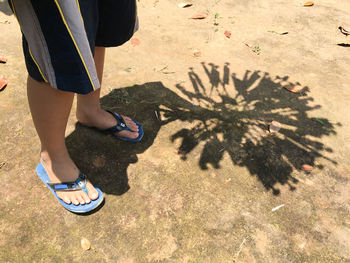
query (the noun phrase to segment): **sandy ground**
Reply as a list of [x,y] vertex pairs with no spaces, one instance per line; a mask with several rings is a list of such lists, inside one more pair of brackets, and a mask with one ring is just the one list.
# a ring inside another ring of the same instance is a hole
[[[317,0],[313,7],[303,7],[303,1],[262,0],[194,0],[192,8],[180,9],[174,0],[139,0],[140,31],[134,36],[140,40],[139,46],[128,43],[121,47],[108,50],[104,77],[102,105],[137,119],[144,125],[145,137],[141,143],[129,144],[76,124],[73,108],[67,132],[67,146],[76,163],[105,194],[105,204],[100,210],[87,216],[75,215],[62,208],[35,174],[40,147],[27,105],[25,88],[26,72],[22,55],[20,30],[6,3],[0,0],[0,52],[7,56],[8,64],[0,64],[0,73],[10,81],[7,89],[0,93],[0,262],[297,262],[350,262],[350,122],[349,116],[350,48],[336,44],[349,43],[350,39],[340,34],[337,28],[342,23],[350,23],[350,2],[342,0]],[[302,93],[291,93],[284,88],[291,84],[308,86]],[[282,123],[278,133],[267,132],[271,121]],[[91,241],[91,249],[84,252],[80,245],[81,237]],[[201,20],[189,19],[193,14],[208,13],[208,18]],[[315,167],[311,173],[300,171],[304,163]],[[231,39],[223,35],[226,30],[231,31]],[[199,50],[201,56],[192,55]]]

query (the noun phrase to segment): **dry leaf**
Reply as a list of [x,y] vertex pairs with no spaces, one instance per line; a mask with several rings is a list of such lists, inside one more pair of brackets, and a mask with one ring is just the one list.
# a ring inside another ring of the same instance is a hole
[[309,6],[313,6],[314,4],[314,2],[313,1],[309,1],[305,3],[304,2],[304,6],[309,7]]
[[2,91],[6,88],[8,83],[5,77],[1,76],[0,77],[0,91]]
[[0,54],[0,63],[6,63],[7,61],[7,59],[4,55]]
[[244,43],[247,47],[252,48],[254,46],[252,44],[244,42]]
[[207,16],[207,14],[203,13],[199,14],[196,14],[191,17],[191,19],[205,19]]
[[134,46],[138,46],[140,44],[140,40],[137,38],[132,38],[131,40],[131,44]]
[[295,93],[299,93],[306,90],[307,88],[306,86],[296,85],[291,84],[284,87],[284,88],[291,92]]
[[197,57],[201,56],[201,51],[197,50],[195,50],[193,54],[196,58]]
[[81,247],[82,247],[84,251],[89,250],[91,248],[91,244],[89,240],[85,238],[82,238],[81,241]]
[[348,25],[343,25],[345,24],[341,25],[337,28],[341,31],[342,35],[343,34],[347,36],[350,35],[350,26]]
[[228,38],[232,37],[231,36],[231,32],[227,30],[224,32],[224,35]]
[[276,121],[272,121],[270,125],[269,124],[269,129],[270,133],[274,133],[278,132],[281,128],[281,124],[280,123]]
[[306,172],[310,172],[314,169],[313,168],[311,165],[305,164],[303,166],[302,164],[301,170]]
[[187,2],[181,2],[183,3],[179,3],[178,6],[180,8],[186,8],[191,6],[194,4]]

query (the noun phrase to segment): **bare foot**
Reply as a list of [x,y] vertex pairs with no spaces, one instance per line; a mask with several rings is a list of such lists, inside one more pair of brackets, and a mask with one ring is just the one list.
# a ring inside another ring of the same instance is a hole
[[[49,178],[52,183],[73,182],[78,178],[79,173],[78,169],[68,155],[63,157],[57,158],[53,161],[47,152],[41,152],[41,162],[47,173]],[[57,191],[56,193],[58,197],[68,204],[83,205],[90,202],[98,198],[98,193],[91,183],[87,180],[86,186],[88,190],[88,195],[81,190],[73,191]]]
[[[95,127],[99,129],[106,129],[116,125],[117,123],[116,119],[109,113],[104,110],[99,108],[100,109],[95,110],[91,110],[85,113],[79,112],[76,113],[76,116],[79,122],[87,126],[94,127]],[[119,132],[116,132],[115,135],[126,137],[130,139],[136,139],[139,135],[138,131],[140,130],[133,120],[126,116],[121,115],[124,120],[126,124],[131,130],[131,131],[124,130]]]

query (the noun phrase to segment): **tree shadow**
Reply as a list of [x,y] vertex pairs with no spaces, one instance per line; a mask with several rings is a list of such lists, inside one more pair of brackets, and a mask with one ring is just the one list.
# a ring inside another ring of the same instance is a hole
[[4,14],[9,16],[13,14],[13,13],[9,5],[7,0],[0,0],[0,12],[4,13]]
[[[185,162],[195,147],[202,147],[198,165],[204,170],[212,167],[218,170],[226,152],[233,164],[247,168],[252,176],[256,176],[267,190],[272,190],[273,194],[279,194],[276,184],[288,184],[293,191],[298,180],[292,176],[294,169],[300,169],[303,164],[315,165],[316,158],[323,158],[335,163],[323,155],[322,151],[333,152],[319,140],[324,136],[335,134],[335,125],[324,118],[312,118],[307,115],[321,106],[311,106],[312,98],[308,96],[306,91],[302,94],[293,94],[285,89],[286,85],[293,84],[288,81],[288,77],[272,77],[267,73],[256,71],[246,71],[242,79],[230,72],[229,63],[224,64],[223,77],[220,77],[219,65],[201,63],[209,79],[209,86],[205,86],[204,82],[192,67],[189,71],[190,88],[178,83],[176,87],[180,95],[163,86],[161,82],[153,82],[114,90],[101,99],[102,106],[127,115],[143,123],[145,134],[143,140],[138,143],[123,142],[104,134],[77,124],[75,130],[67,137],[66,142],[72,158],[93,183],[107,193],[120,195],[129,190],[127,171],[129,164],[137,162],[137,155],[147,150],[153,143],[161,127],[179,119],[185,124],[169,136],[171,141],[180,140],[181,144],[177,152]],[[268,126],[271,121],[278,121],[283,125],[278,133],[268,133]],[[212,78],[211,71],[216,71]]]
[[[189,76],[191,82],[198,81],[193,86],[193,92],[177,83],[176,88],[195,105],[190,109],[180,109],[172,108],[164,113],[168,122],[175,120],[180,116],[183,121],[197,121],[191,129],[185,128],[171,135],[171,140],[182,139],[178,152],[185,161],[188,154],[203,141],[204,145],[198,165],[204,170],[210,165],[216,169],[220,168],[220,164],[225,152],[229,154],[233,164],[246,167],[252,175],[256,175],[267,190],[272,190],[275,195],[279,194],[279,190],[274,186],[278,183],[288,185],[293,191],[298,180],[292,176],[293,170],[300,170],[303,164],[314,166],[316,158],[323,158],[335,163],[323,155],[321,151],[332,152],[331,148],[326,147],[319,138],[335,133],[335,125],[324,118],[311,118],[308,114],[312,111],[321,107],[320,105],[311,106],[313,99],[307,95],[308,91],[306,86],[303,92],[297,94],[287,91],[286,86],[300,85],[300,83],[291,83],[288,76],[280,77],[281,76],[272,77],[265,72],[247,70],[241,79],[234,73],[230,74],[229,62],[224,64],[222,79],[218,70],[219,66],[209,62],[209,68],[203,61],[202,66],[208,78],[210,87],[205,88],[198,75],[190,67]],[[280,123],[282,127],[277,133],[269,133],[269,125],[273,120]],[[194,87],[200,85],[204,91],[210,89],[209,96]],[[316,165],[322,169],[322,165]],[[232,85],[228,86],[231,80]]]

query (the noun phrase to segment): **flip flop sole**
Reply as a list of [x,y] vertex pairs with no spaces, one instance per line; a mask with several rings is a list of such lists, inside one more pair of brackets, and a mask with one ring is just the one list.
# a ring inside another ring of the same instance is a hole
[[72,204],[68,204],[58,197],[56,193],[47,183],[51,182],[44,168],[40,162],[36,168],[36,171],[38,176],[45,184],[53,194],[63,207],[72,212],[77,213],[86,213],[91,211],[97,208],[101,204],[104,199],[102,191],[99,188],[95,187],[99,195],[98,199],[94,200],[91,200],[91,202],[87,204],[81,205],[82,204],[76,205]]

